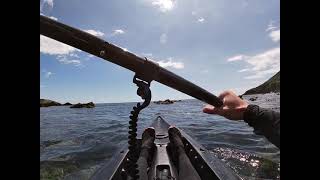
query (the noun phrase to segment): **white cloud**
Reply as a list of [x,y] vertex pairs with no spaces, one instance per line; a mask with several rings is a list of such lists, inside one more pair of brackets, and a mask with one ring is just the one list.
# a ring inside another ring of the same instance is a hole
[[81,58],[77,55],[79,54],[74,53],[71,53],[67,55],[74,58]]
[[72,64],[76,66],[81,66],[81,61],[77,59],[72,59],[73,57],[69,55],[58,55],[57,58],[60,63],[65,64]]
[[92,29],[88,30],[83,30],[86,32],[95,36],[99,37],[103,37],[104,35],[104,33],[100,31],[94,30],[90,30]]
[[243,59],[247,56],[241,55],[238,55],[231,57],[226,60],[230,62],[232,61],[236,61],[245,60]]
[[123,34],[127,33],[123,30],[121,29],[115,29],[117,30],[113,30],[112,33],[111,32],[109,36],[111,37]]
[[168,34],[164,33],[162,34],[161,34],[160,38],[160,42],[161,44],[165,44],[167,41],[167,35]]
[[198,13],[196,11],[192,11],[191,13],[192,15],[196,15]]
[[40,83],[40,88],[45,88],[46,86],[45,85],[41,85]]
[[227,60],[233,59],[231,61],[243,60],[244,61],[248,64],[248,67],[237,72],[248,72],[252,74],[244,78],[247,79],[256,79],[263,78],[270,74],[274,74],[280,70],[280,47],[278,47],[253,56],[247,56],[241,55],[230,58]]
[[45,54],[54,55],[58,55],[69,54],[69,53],[77,51],[77,49],[63,43],[59,42],[55,40],[42,35],[40,35],[40,52]]
[[48,78],[54,74],[54,73],[51,72],[46,70],[47,69],[43,69],[42,72],[43,74],[44,72],[44,77],[47,78]]
[[160,61],[156,62],[160,65],[159,66],[166,68],[169,67],[177,69],[183,69],[184,67],[184,63],[180,62],[176,62],[172,60],[174,59],[170,57],[167,61]]
[[162,12],[166,12],[172,10],[174,6],[174,0],[152,0],[152,4],[153,6],[157,6],[160,10]]
[[83,59],[87,61],[96,56],[93,56],[95,55],[90,54],[89,54]]
[[201,17],[197,20],[199,21],[197,22],[204,23],[205,19]]
[[246,72],[250,70],[249,68],[244,68],[246,69],[242,69],[237,72]]
[[268,28],[266,29],[267,33],[269,31],[277,30],[275,29],[279,28],[277,27],[281,25],[275,25],[276,23],[279,24],[279,21],[271,20],[269,24],[268,23]]
[[247,62],[254,67],[251,69],[254,71],[260,71],[268,69],[271,67],[279,67],[280,69],[280,49],[281,48],[277,47],[257,55],[247,58],[246,61]]
[[112,35],[118,35],[126,33],[125,32],[125,31],[121,29],[117,29],[113,31]]
[[[71,64],[77,66],[83,66],[81,63],[79,55],[77,53],[81,51],[73,47],[60,42],[42,35],[40,35],[40,53],[51,55],[55,55],[57,60],[62,64]],[[95,36],[102,36],[105,34],[101,32],[94,30],[83,30]],[[48,72],[47,71],[46,77],[53,75]]]
[[267,32],[270,31],[269,36],[272,40],[272,41],[276,42],[280,41],[280,28],[278,28],[278,27],[274,25],[275,21],[271,21],[269,24],[267,29],[266,30]]
[[[40,35],[40,53],[52,55],[55,55],[58,61],[63,64],[72,64],[76,66],[81,66],[81,62],[79,59],[78,61],[79,55],[75,53],[81,51],[77,49],[65,44],[55,40],[42,35]],[[51,74],[49,75],[45,75],[49,77]]]
[[53,7],[53,0],[44,0],[44,4],[45,3],[51,7],[52,9]]
[[272,68],[270,69],[269,69],[261,71],[257,71],[256,74],[244,77],[246,78],[244,79],[258,79],[263,78],[270,74],[274,74],[278,72],[280,69],[281,68]]
[[269,35],[274,42],[276,42],[280,41],[280,30],[274,30],[276,31],[271,31]]
[[45,77],[48,78],[52,75],[53,75],[53,73],[48,71],[48,72],[45,73]]
[[268,32],[268,31],[272,31],[278,28],[276,27],[271,23],[267,26],[269,27],[265,30]]

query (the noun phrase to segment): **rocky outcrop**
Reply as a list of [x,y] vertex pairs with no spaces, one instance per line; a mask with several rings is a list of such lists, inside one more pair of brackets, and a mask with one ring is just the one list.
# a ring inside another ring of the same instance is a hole
[[40,99],[40,107],[44,107],[57,106],[61,106],[61,104],[57,102],[51,100],[45,99]]
[[69,107],[72,108],[94,108],[95,106],[96,105],[92,102],[88,102],[90,103],[82,103],[84,104],[81,103],[75,104]]
[[49,141],[45,141],[41,143],[40,144],[40,149],[41,147],[44,148],[49,147],[49,146],[57,144],[62,142],[62,140],[47,140]]
[[154,101],[155,104],[173,104],[175,102],[179,102],[182,100],[171,100],[167,99],[163,101],[159,100],[160,101]]
[[256,101],[258,97],[252,97],[248,100],[252,101]]
[[62,105],[64,106],[71,106],[72,104],[68,102],[64,104]]
[[264,94],[273,92],[277,93],[280,92],[280,71],[272,77],[267,81],[259,86],[251,89],[245,92],[243,95],[260,94]]

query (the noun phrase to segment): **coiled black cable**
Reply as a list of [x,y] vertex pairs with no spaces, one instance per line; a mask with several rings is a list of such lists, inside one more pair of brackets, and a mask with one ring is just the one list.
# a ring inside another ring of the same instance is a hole
[[134,76],[133,81],[138,87],[137,93],[144,101],[142,105],[138,102],[136,106],[134,106],[132,111],[131,112],[129,124],[129,129],[128,133],[129,133],[128,139],[128,143],[129,147],[128,146],[129,151],[128,158],[128,164],[127,169],[129,174],[133,180],[137,180],[139,177],[138,173],[139,173],[137,162],[139,156],[137,146],[137,126],[138,116],[141,110],[148,106],[150,104],[151,98],[151,92],[149,88],[151,82],[147,82],[140,80],[137,79],[137,76]]

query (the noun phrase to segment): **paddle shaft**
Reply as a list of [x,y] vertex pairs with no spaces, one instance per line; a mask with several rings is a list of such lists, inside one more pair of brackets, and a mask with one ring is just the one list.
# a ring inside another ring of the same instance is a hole
[[74,47],[81,50],[116,64],[132,71],[142,80],[150,82],[154,80],[165,85],[198,99],[216,107],[222,106],[223,102],[219,98],[202,88],[160,66],[157,64],[137,56],[134,54],[114,45],[86,32],[80,30],[69,26],[44,16],[40,15],[40,34],[51,38]]

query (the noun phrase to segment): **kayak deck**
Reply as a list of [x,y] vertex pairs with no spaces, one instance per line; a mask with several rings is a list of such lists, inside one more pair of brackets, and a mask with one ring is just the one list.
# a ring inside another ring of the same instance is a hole
[[[148,175],[149,179],[168,179],[168,177],[172,177],[172,179],[178,179],[177,157],[172,154],[169,141],[168,131],[169,125],[162,117],[158,116],[150,126],[155,128],[156,139],[154,140],[155,147],[148,162],[149,166],[148,171]],[[231,180],[236,179],[240,179],[233,171],[218,159],[211,154],[202,146],[195,141],[188,135],[180,129],[179,129],[182,135],[182,140],[185,146],[185,151],[190,160],[200,177],[204,180],[226,179]],[[92,180],[108,179],[113,180],[123,180],[127,179],[127,175],[125,167],[128,154],[127,146],[123,149],[116,153],[114,157],[109,162],[104,165],[92,176]],[[138,144],[139,150],[141,145],[141,139],[138,139]]]

